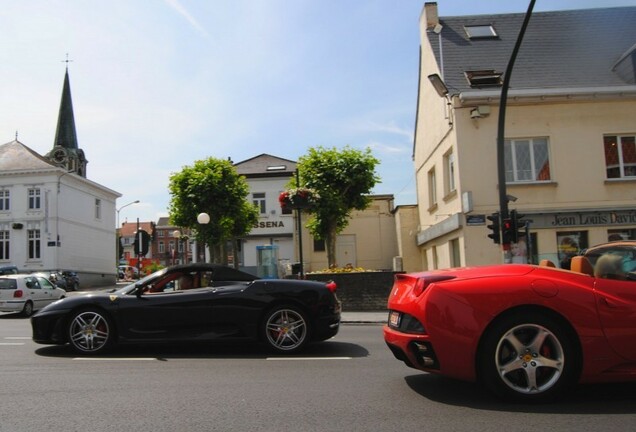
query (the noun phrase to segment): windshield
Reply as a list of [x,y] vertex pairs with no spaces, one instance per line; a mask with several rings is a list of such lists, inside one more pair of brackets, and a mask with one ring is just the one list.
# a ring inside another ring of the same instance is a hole
[[158,278],[162,277],[168,270],[168,268],[163,268],[165,269],[160,270],[145,277],[137,281],[132,282],[132,283],[121,288],[116,290],[115,293],[120,294],[130,294],[134,292],[137,286],[145,285],[149,283]]

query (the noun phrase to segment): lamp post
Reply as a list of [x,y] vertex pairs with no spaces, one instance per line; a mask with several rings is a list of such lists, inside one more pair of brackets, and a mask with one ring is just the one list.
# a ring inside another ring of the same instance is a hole
[[140,200],[136,200],[134,201],[126,204],[116,209],[117,216],[116,237],[117,246],[116,257],[116,262],[117,266],[119,265],[120,253],[120,248],[122,248],[120,237],[119,235],[120,231],[120,220],[119,216],[122,209],[126,207],[140,202]]
[[121,228],[120,227],[119,223],[120,219],[119,220],[120,211],[124,208],[126,207],[140,202],[140,200],[136,200],[134,201],[124,205],[117,209],[116,208],[117,216],[117,229]]
[[[208,213],[202,212],[197,217],[197,222],[202,225],[207,225],[210,221],[210,217]],[[206,245],[205,240],[203,240],[203,250],[204,262],[207,262]]]
[[172,235],[177,241],[176,247],[177,249],[175,256],[178,252],[180,259],[180,264],[186,264],[188,256],[188,251],[186,245],[188,244],[184,241],[189,237],[186,235],[182,235],[180,230],[173,230]]

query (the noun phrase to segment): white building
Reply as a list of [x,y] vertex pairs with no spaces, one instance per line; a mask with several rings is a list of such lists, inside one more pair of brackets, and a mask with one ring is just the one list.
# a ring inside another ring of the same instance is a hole
[[283,268],[295,261],[294,236],[295,225],[293,212],[289,211],[283,211],[278,200],[280,193],[285,190],[287,185],[296,171],[296,162],[266,154],[262,154],[235,164],[238,174],[245,176],[250,189],[249,199],[259,208],[259,220],[248,235],[239,241],[239,264],[241,268],[253,274],[257,274],[258,254],[267,252],[258,252],[269,249],[274,250],[277,257],[277,267]]
[[78,149],[67,70],[65,78],[56,136],[53,148],[45,158],[17,140],[0,146],[0,265],[16,265],[22,272],[60,270],[70,270],[78,273],[83,286],[112,284],[115,280],[116,244],[115,229],[115,203],[120,194],[85,178],[87,161],[82,150]]

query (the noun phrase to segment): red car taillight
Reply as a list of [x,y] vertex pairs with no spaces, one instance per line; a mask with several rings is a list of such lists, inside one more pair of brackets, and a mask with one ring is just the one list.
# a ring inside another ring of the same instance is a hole
[[452,279],[456,276],[446,275],[437,275],[433,276],[425,276],[418,279],[415,284],[413,288],[413,295],[417,296],[421,295],[426,289],[430,285],[433,283]]
[[333,281],[331,281],[327,283],[326,286],[330,292],[335,293],[335,292],[337,288],[337,284]]
[[15,290],[13,296],[15,298],[22,298],[23,296],[23,291],[21,290]]

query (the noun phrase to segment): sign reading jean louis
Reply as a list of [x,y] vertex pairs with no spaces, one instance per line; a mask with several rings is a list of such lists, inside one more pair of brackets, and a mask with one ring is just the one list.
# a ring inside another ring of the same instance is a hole
[[627,210],[623,211],[595,211],[559,213],[527,214],[526,217],[532,219],[532,228],[576,227],[597,226],[611,226],[636,225],[636,210]]

